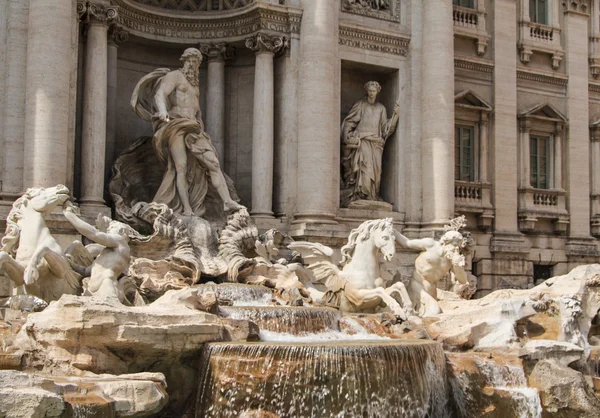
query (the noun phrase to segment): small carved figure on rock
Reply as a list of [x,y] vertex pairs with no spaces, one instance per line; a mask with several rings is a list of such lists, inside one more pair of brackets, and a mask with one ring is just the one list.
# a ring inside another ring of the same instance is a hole
[[404,248],[421,251],[415,262],[415,268],[408,290],[411,299],[419,316],[430,316],[440,314],[441,310],[437,300],[437,284],[447,273],[452,273],[456,281],[462,284],[467,284],[468,280],[465,268],[465,258],[463,251],[466,245],[465,239],[458,229],[467,225],[464,216],[453,220],[442,237],[437,241],[432,238],[414,239],[409,239],[395,230],[395,241]]
[[[288,248],[298,251],[304,259],[317,282],[324,283],[327,290],[319,299],[325,304],[338,307],[344,312],[372,312],[381,306],[386,306],[396,315],[405,321],[412,312],[412,304],[403,283],[399,282],[385,288],[380,285],[383,284],[380,253],[385,261],[390,261],[395,254],[394,230],[391,218],[363,222],[359,227],[351,231],[348,242],[341,250],[343,258],[338,268],[331,260],[332,249],[321,244],[306,242],[293,242]],[[312,297],[318,300],[318,289],[313,289],[311,293]],[[392,295],[398,295],[403,303],[402,307]]]
[[[80,219],[74,212],[74,206],[67,204],[64,209],[63,214],[78,232],[99,245],[90,256],[97,255],[90,265],[84,266],[77,264],[71,256],[67,256],[73,269],[84,277],[89,277],[86,288],[86,292],[93,296],[98,296],[118,299],[122,303],[126,303],[123,287],[118,280],[120,276],[130,263],[130,248],[128,243],[131,237],[142,238],[137,232],[127,225],[121,222],[112,220],[99,214],[96,222],[97,228]],[[78,247],[80,251],[87,251],[80,242],[76,242],[71,248]]]
[[344,120],[341,128],[342,136],[342,159],[343,177],[341,203],[344,208],[354,201],[359,200],[382,201],[379,195],[382,170],[382,156],[386,140],[394,131],[398,122],[399,102],[395,104],[392,118],[388,119],[385,107],[375,99],[381,90],[380,84],[375,81],[369,81],[364,87],[367,93],[366,97],[356,102]]
[[181,57],[183,68],[173,71],[163,68],[158,69],[142,78],[138,83],[132,95],[131,104],[134,110],[141,118],[152,122],[154,131],[153,143],[159,158],[168,165],[161,184],[152,202],[164,203],[178,214],[202,216],[205,212],[204,201],[210,184],[217,192],[223,202],[224,212],[237,210],[243,207],[233,200],[225,177],[221,170],[216,151],[211,142],[209,135],[205,132],[199,105],[199,68],[202,61],[202,53],[196,48],[187,48]]
[[24,286],[25,293],[39,297],[47,302],[59,299],[64,294],[81,295],[81,276],[72,269],[63,251],[46,224],[46,217],[56,208],[65,204],[69,198],[69,189],[62,184],[51,188],[29,188],[25,194],[15,201],[7,218],[6,232],[1,242],[2,246],[0,250],[0,267],[17,287]]

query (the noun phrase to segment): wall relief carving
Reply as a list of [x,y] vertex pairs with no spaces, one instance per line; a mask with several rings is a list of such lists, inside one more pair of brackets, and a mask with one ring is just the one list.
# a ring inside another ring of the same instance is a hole
[[172,10],[195,12],[229,10],[244,7],[254,2],[254,0],[134,0],[135,2],[150,6]]
[[341,6],[341,10],[345,12],[361,15],[384,20],[400,21],[400,17],[399,13],[400,9],[400,0],[342,0]]
[[222,40],[227,40],[244,38],[257,32],[263,30],[286,34],[295,33],[300,33],[301,11],[293,8],[282,8],[277,5],[252,2],[246,7],[231,11],[223,17],[219,18],[217,14],[195,14],[192,19],[187,13],[172,14],[168,16],[154,12],[153,10],[138,3],[139,7],[134,3],[123,0],[113,0],[114,4],[119,7],[119,15],[115,21],[132,34],[146,38],[162,40],[168,42],[178,42],[183,39],[191,41]]

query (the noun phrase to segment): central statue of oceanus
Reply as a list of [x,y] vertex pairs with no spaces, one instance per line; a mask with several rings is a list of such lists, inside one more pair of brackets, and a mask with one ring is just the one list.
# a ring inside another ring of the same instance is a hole
[[228,184],[219,164],[217,153],[208,134],[204,130],[199,103],[199,68],[202,61],[202,54],[197,48],[187,48],[181,57],[183,68],[174,71],[164,68],[160,68],[142,78],[135,87],[131,100],[132,109],[143,119],[152,122],[154,132],[153,144],[157,154],[167,167],[161,184],[152,201],[165,204],[175,212],[190,216],[202,216],[205,211],[204,202],[209,186],[213,186],[223,203],[224,212],[237,210],[243,207],[232,199]]

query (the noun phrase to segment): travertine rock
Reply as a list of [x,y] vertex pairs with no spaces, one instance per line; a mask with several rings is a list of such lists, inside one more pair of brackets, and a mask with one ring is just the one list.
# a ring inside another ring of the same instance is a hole
[[540,390],[543,408],[549,416],[560,418],[596,418],[600,409],[600,400],[595,394],[593,389],[586,381],[583,374],[564,365],[560,365],[552,360],[540,360],[533,369],[529,377],[529,384]]
[[71,417],[72,412],[84,405],[90,410],[99,409],[112,412],[115,417],[131,417],[139,418],[152,416],[163,408],[167,402],[166,383],[162,374],[152,373],[124,374],[120,376],[88,374],[84,377],[47,376],[9,370],[0,372],[0,417]]
[[519,352],[519,357],[520,357],[528,361],[549,360],[555,361],[562,366],[568,366],[572,363],[581,359],[583,355],[584,351],[581,347],[570,343],[548,340],[533,340],[524,345]]

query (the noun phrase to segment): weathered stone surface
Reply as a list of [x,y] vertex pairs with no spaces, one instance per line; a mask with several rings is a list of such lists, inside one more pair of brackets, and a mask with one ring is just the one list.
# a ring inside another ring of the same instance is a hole
[[600,273],[600,264],[576,267],[567,275],[553,277],[542,284],[531,289],[523,290],[506,289],[494,292],[481,299],[465,301],[444,300],[440,301],[443,313],[436,316],[437,320],[427,321],[427,329],[432,338],[444,343],[446,349],[464,349],[475,348],[480,349],[505,347],[518,342],[517,325],[522,324],[526,318],[536,316],[538,322],[542,312],[553,313],[554,321],[547,317],[542,322],[547,324],[547,329],[540,330],[538,334],[575,344],[586,351],[590,348],[586,338],[591,328],[592,321],[600,308],[600,289],[588,283],[590,278]]
[[151,416],[161,410],[167,402],[166,385],[163,374],[143,373],[117,376],[107,375],[89,375],[85,377],[68,377],[46,376],[15,371],[0,371],[0,417],[71,417],[71,412],[85,406],[87,411],[102,410],[112,412],[110,416],[139,418]]
[[534,367],[529,377],[529,382],[531,386],[539,389],[541,393],[541,399],[544,409],[549,416],[560,418],[590,418],[597,417],[600,410],[600,402],[593,389],[586,381],[582,373],[561,365],[551,360],[541,360]]
[[[187,306],[193,292],[188,289],[184,289],[188,298],[175,296],[173,290],[164,297],[168,299],[145,307],[125,307],[109,299],[104,300],[84,297],[66,296],[49,306],[44,312],[29,315],[14,344],[31,353],[28,365],[44,368],[58,369],[77,374],[86,371],[101,373],[121,374],[133,370],[144,370],[158,359],[176,359],[195,352],[207,341],[229,340],[232,335],[243,339],[248,328],[242,321],[232,322]],[[177,301],[186,299],[186,303],[167,303]],[[241,324],[242,332],[236,329]]]
[[581,360],[584,350],[576,345],[570,343],[547,340],[535,340],[527,343],[522,347],[518,356],[528,361],[536,361],[545,359],[555,361],[560,365],[567,366],[576,361]]

